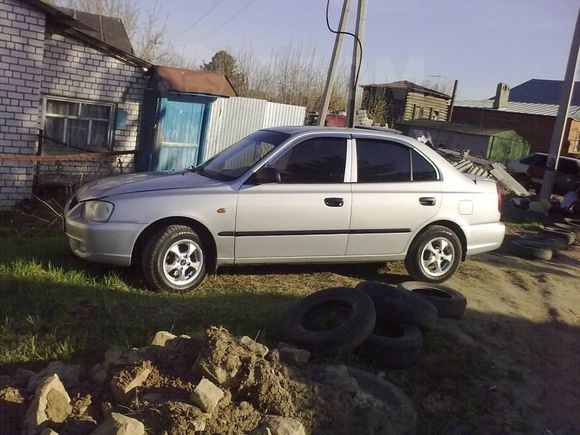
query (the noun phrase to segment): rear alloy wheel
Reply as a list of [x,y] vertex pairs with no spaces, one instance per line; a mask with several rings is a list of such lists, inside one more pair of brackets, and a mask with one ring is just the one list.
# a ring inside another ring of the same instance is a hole
[[202,244],[196,233],[189,227],[182,225],[172,225],[163,229],[147,243],[143,255],[143,272],[146,280],[151,287],[156,290],[164,290],[174,292],[182,292],[190,290],[202,283],[206,273],[206,261]]
[[406,257],[405,262],[406,267],[410,275],[417,280],[422,281],[435,282],[435,283],[444,281],[450,277],[458,267],[462,257],[462,249],[461,244],[456,234],[450,229],[445,226],[434,225],[429,227],[412,242]]

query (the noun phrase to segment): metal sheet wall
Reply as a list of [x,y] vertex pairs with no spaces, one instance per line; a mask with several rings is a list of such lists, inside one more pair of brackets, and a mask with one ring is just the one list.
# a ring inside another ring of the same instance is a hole
[[303,125],[306,111],[305,107],[273,103],[263,100],[238,97],[233,97],[228,99],[220,98],[212,103],[204,149],[203,160],[206,160],[254,131],[264,128],[275,126]]

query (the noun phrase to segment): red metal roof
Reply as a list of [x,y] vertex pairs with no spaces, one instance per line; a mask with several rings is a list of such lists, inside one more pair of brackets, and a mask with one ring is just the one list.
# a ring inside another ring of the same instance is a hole
[[158,78],[162,86],[168,91],[205,94],[232,97],[237,96],[237,93],[225,75],[203,71],[196,71],[164,66],[153,66],[153,72]]

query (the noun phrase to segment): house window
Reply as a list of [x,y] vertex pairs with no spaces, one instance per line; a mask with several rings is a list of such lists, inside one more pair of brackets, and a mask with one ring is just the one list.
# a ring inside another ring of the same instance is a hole
[[115,105],[110,103],[97,103],[85,101],[49,97],[45,97],[44,104],[44,135],[46,143],[58,148],[67,146],[76,149],[84,149],[92,151],[104,151],[110,148],[112,137],[112,130]]

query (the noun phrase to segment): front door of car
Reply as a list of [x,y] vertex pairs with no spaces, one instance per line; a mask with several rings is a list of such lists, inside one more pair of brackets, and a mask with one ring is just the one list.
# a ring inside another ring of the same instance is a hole
[[411,234],[437,213],[441,206],[441,183],[437,170],[426,158],[410,147],[398,142],[380,139],[357,138],[356,143],[356,162],[352,186],[353,200],[350,232],[347,250],[347,255],[396,255],[404,252],[409,242]]
[[251,179],[241,187],[238,197],[235,237],[235,263],[266,261],[335,256],[344,256],[346,249],[351,207],[351,190],[349,182],[350,168],[347,164],[348,144],[348,135],[340,135],[312,138],[303,140],[270,161],[267,166],[274,167],[280,175],[280,182],[257,184]]

